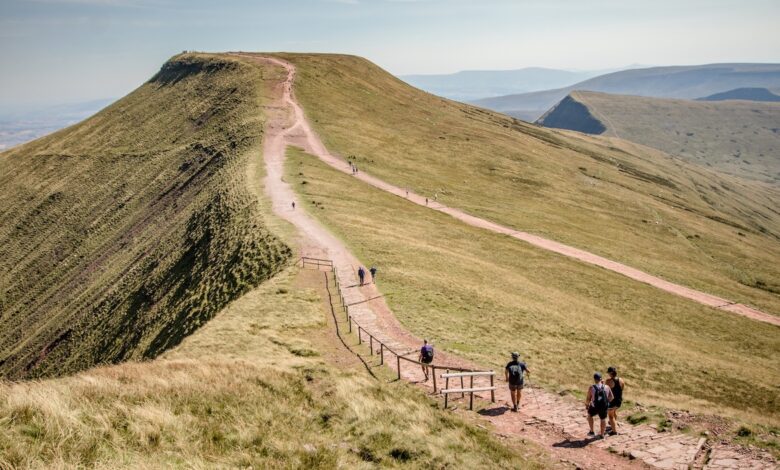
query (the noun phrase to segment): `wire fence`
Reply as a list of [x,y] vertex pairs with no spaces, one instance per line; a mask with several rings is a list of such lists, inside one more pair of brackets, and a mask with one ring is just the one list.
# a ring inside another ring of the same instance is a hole
[[[493,380],[494,372],[490,370],[479,370],[447,365],[421,362],[406,356],[417,352],[417,350],[406,351],[402,352],[393,349],[357,321],[350,312],[350,305],[346,302],[341,284],[339,280],[337,268],[331,260],[306,257],[301,257],[301,264],[303,268],[310,268],[325,272],[326,286],[337,335],[341,341],[348,349],[359,357],[371,374],[375,376],[372,372],[368,363],[346,343],[342,335],[336,311],[340,309],[348,326],[348,333],[356,332],[359,346],[367,343],[371,356],[379,355],[379,365],[386,365],[386,355],[390,360],[395,359],[395,367],[398,381],[402,379],[402,362],[430,369],[433,380],[433,394],[439,393],[440,389],[437,382],[437,371],[444,371],[447,375],[451,373],[472,373],[476,376],[490,377],[490,387],[494,385]],[[338,305],[334,303],[334,293],[331,293],[327,272],[332,272]],[[491,401],[495,401],[494,393],[491,393]],[[461,388],[464,388],[463,378],[461,377]],[[365,301],[355,303],[354,305],[365,303]],[[473,377],[470,385],[473,389]]]

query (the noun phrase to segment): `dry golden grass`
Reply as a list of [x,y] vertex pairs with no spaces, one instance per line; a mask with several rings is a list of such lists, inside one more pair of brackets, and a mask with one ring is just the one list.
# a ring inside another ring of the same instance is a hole
[[295,280],[295,269],[285,272],[242,297],[174,349],[155,361],[91,369],[72,377],[0,385],[0,468],[90,467],[95,468],[365,468],[385,467],[434,468],[542,468],[545,461],[534,448],[506,448],[484,431],[433,405],[423,392],[403,384],[377,382],[358,369],[339,370],[326,359],[333,351],[320,293],[324,280],[319,273],[305,272]]

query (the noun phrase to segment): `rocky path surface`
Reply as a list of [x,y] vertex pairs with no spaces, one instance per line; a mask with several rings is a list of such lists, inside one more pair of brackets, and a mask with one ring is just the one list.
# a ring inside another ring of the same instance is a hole
[[[306,121],[302,109],[293,99],[292,86],[296,72],[292,65],[274,58],[246,55],[249,59],[277,65],[287,70],[287,79],[277,84],[278,101],[266,108],[267,121],[263,151],[267,174],[264,185],[275,213],[295,226],[301,255],[331,259],[336,267],[342,293],[351,315],[359,325],[384,344],[395,351],[415,358],[421,340],[403,328],[392,313],[374,285],[358,286],[355,268],[361,264],[345,245],[301,208],[292,208],[292,202],[297,200],[295,193],[283,179],[285,150],[288,145],[297,146],[348,172],[347,165],[329,154]],[[687,469],[702,461],[705,440],[680,433],[661,433],[648,426],[632,426],[624,422],[618,427],[622,434],[602,440],[588,439],[584,405],[571,397],[558,395],[538,388],[528,388],[524,394],[524,404],[520,413],[511,413],[505,404],[510,400],[508,391],[500,379],[496,396],[498,404],[485,403],[479,414],[492,423],[495,434],[507,439],[528,438],[546,447],[551,454],[562,462],[581,468],[641,468],[645,467]],[[714,446],[706,468],[713,470],[724,468],[774,469],[776,465],[770,457],[757,458],[754,454],[736,452],[733,448]],[[431,390],[431,382],[424,382],[421,370],[415,364],[402,363],[402,378]],[[480,368],[452,354],[437,352],[436,364],[476,369]],[[395,361],[388,356],[385,364],[395,369]],[[376,186],[386,184],[377,180],[372,183]]]

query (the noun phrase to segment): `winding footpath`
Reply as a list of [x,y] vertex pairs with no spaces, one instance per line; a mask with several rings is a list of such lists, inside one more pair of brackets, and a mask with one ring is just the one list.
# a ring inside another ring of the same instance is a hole
[[[586,437],[587,427],[583,405],[571,397],[554,394],[535,387],[528,389],[524,395],[524,405],[520,413],[509,413],[506,404],[510,399],[507,388],[500,381],[496,397],[499,405],[487,405],[479,414],[492,424],[493,432],[503,439],[529,438],[541,445],[565,466],[572,465],[582,468],[664,468],[687,469],[692,467],[713,470],[724,468],[775,469],[777,464],[769,456],[750,453],[723,445],[716,445],[708,451],[704,439],[680,433],[662,433],[647,425],[632,426],[622,422],[619,436],[595,441]],[[244,58],[281,67],[286,71],[286,79],[275,84],[276,101],[264,109],[267,118],[262,156],[266,166],[265,190],[272,203],[273,212],[296,228],[301,255],[330,259],[334,262],[345,299],[353,318],[376,338],[394,350],[414,354],[422,341],[402,327],[374,285],[358,286],[354,267],[361,264],[342,242],[302,209],[293,209],[291,203],[298,200],[289,184],[284,181],[284,159],[287,146],[299,147],[344,172],[351,173],[348,164],[330,154],[308,124],[301,107],[293,98],[292,87],[295,77],[295,67],[279,59],[247,54],[236,54]],[[436,209],[471,224],[509,234],[517,238],[530,237],[545,246],[597,258],[591,254],[506,228],[437,204]],[[452,354],[438,351],[436,362],[457,367],[480,368]],[[430,382],[423,382],[421,371],[415,366],[404,366],[401,378],[430,389]],[[362,173],[360,179],[379,188],[404,197],[405,191]],[[424,206],[424,198],[410,193],[409,199]],[[711,456],[705,466],[702,457],[707,450]],[[394,360],[386,364],[395,370]]]

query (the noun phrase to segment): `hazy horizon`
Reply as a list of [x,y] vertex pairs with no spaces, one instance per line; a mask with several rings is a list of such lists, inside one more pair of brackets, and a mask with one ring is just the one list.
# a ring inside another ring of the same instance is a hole
[[304,0],[285,2],[234,0],[217,7],[204,0],[11,0],[0,3],[0,55],[7,70],[0,78],[0,107],[4,109],[80,102],[123,96],[151,77],[165,60],[183,50],[222,51],[232,50],[348,53],[363,56],[397,75],[444,74],[467,70],[512,70],[533,67],[578,71],[620,69],[632,64],[679,65],[731,62],[780,63],[780,33],[774,23],[780,15],[780,3],[771,1],[696,0],[680,5],[669,0],[648,4],[638,1],[526,1],[492,0],[476,3],[463,0]]

